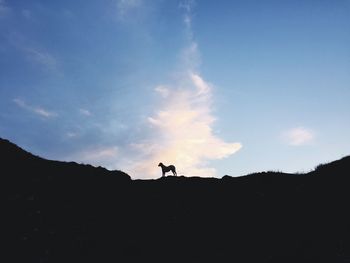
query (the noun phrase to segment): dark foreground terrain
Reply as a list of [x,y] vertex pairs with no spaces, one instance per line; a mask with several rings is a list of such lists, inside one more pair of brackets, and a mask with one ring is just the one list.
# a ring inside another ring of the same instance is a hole
[[262,173],[236,178],[226,176],[221,179],[171,177],[155,180],[131,180],[127,174],[119,171],[111,171],[90,166],[44,160],[24,151],[8,141],[0,140],[1,180],[1,194],[4,204],[1,209],[3,242],[0,262],[150,262],[154,261],[171,262],[329,262],[350,262],[350,156],[322,166],[307,174],[297,175],[278,173]]

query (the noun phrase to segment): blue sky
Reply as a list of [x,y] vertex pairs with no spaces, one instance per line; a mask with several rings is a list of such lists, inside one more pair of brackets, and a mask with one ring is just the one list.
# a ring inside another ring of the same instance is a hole
[[234,176],[265,170],[281,170],[287,172],[308,171],[319,163],[333,160],[349,154],[350,114],[350,4],[349,0],[263,1],[244,0],[227,1],[104,0],[78,1],[0,0],[0,136],[8,139],[36,154],[50,159],[67,160],[104,166],[110,169],[122,169],[135,178],[156,178],[160,176],[159,162],[176,164],[179,174],[220,177],[226,174]]

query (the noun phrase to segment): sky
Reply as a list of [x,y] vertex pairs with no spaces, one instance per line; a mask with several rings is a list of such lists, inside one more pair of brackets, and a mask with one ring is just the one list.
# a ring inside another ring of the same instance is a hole
[[0,0],[0,137],[8,139],[34,154],[50,159],[72,161],[126,171],[133,179],[150,179],[160,177],[161,173],[158,163],[174,164],[179,175],[208,177],[237,176],[263,171],[308,172],[320,163],[328,162],[350,154],[350,0],[235,0],[231,1],[187,0],[94,0],[88,1]]

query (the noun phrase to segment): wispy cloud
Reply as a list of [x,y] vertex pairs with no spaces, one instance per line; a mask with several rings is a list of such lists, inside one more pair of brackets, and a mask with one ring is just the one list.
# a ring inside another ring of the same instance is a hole
[[52,70],[56,70],[57,68],[57,61],[55,57],[51,54],[49,52],[33,48],[25,47],[21,49],[26,53],[28,58],[32,61],[39,64],[45,68],[46,69]]
[[67,132],[66,134],[66,138],[67,136],[70,140],[71,139],[75,138],[79,136],[79,134],[75,132]]
[[309,129],[302,127],[295,127],[297,128],[290,129],[290,130],[283,133],[282,136],[289,145],[295,146],[299,146],[307,144],[314,140],[314,132]]
[[6,4],[4,0],[0,0],[0,18],[4,18],[4,17],[8,16],[11,11],[11,8],[8,6]]
[[139,8],[142,4],[143,1],[141,0],[117,0],[116,2],[117,6],[118,18],[122,20],[129,14],[129,12],[136,8]]
[[82,115],[89,117],[92,115],[90,111],[86,109],[81,108],[80,110],[79,108],[79,113]]
[[147,177],[157,178],[160,174],[159,167],[156,165],[160,162],[167,164],[171,163],[176,165],[179,173],[188,176],[204,176],[209,177],[216,176],[216,170],[208,164],[210,160],[222,159],[235,153],[243,146],[239,143],[229,143],[218,137],[213,130],[213,125],[215,121],[215,117],[212,112],[212,103],[213,85],[204,80],[197,69],[200,63],[200,58],[197,43],[193,40],[192,27],[192,16],[191,14],[194,1],[186,1],[181,4],[179,8],[183,8],[185,13],[184,18],[185,32],[188,37],[188,44],[181,53],[181,67],[183,70],[177,74],[179,77],[173,84],[157,86],[154,90],[163,100],[152,116],[148,117],[147,120],[151,130],[151,136],[135,144],[130,145],[139,155],[139,160],[135,160],[135,164],[131,164],[129,170],[132,176],[139,178]]
[[197,42],[194,40],[194,36],[192,28],[192,20],[193,18],[192,11],[195,5],[195,1],[193,0],[188,0],[180,3],[179,7],[184,10],[183,21],[183,22],[185,26],[185,33],[187,37],[188,45],[182,50],[181,55],[181,60],[182,66],[183,66],[188,69],[193,69],[191,70],[198,68],[201,62],[200,55]]
[[189,33],[191,37],[193,36],[192,31],[192,9],[193,9],[195,5],[195,1],[193,0],[188,0],[180,2],[179,7],[180,8],[184,10],[184,16],[183,20],[186,28],[189,32],[186,33]]
[[154,90],[159,93],[160,96],[161,94],[161,97],[166,98],[169,96],[170,92],[168,87],[162,85],[158,85],[160,86],[157,86]]
[[[59,72],[58,67],[58,61],[56,57],[52,54],[44,47],[39,44],[35,43],[26,37],[22,34],[17,32],[11,32],[8,36],[8,40],[11,45],[23,53],[24,57],[31,63],[36,64],[40,66],[45,70],[53,71],[55,72]],[[29,10],[27,15],[32,15]]]
[[31,112],[35,114],[45,118],[49,118],[56,117],[57,115],[57,113],[49,111],[43,108],[44,107],[30,105],[18,98],[16,98],[12,100],[15,104],[21,108]]

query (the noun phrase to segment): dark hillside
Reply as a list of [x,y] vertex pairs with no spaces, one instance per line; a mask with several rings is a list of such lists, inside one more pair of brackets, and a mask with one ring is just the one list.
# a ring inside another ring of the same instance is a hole
[[184,177],[168,177],[155,180],[131,180],[129,176],[120,171],[111,171],[86,165],[45,160],[34,156],[5,140],[0,140],[2,194],[5,205],[3,210],[4,244],[3,262],[150,262],[155,259],[169,262],[350,262],[350,218],[349,214],[350,186],[350,157],[320,166],[313,172],[306,174],[261,173],[237,178],[226,176],[221,179],[188,178]]

